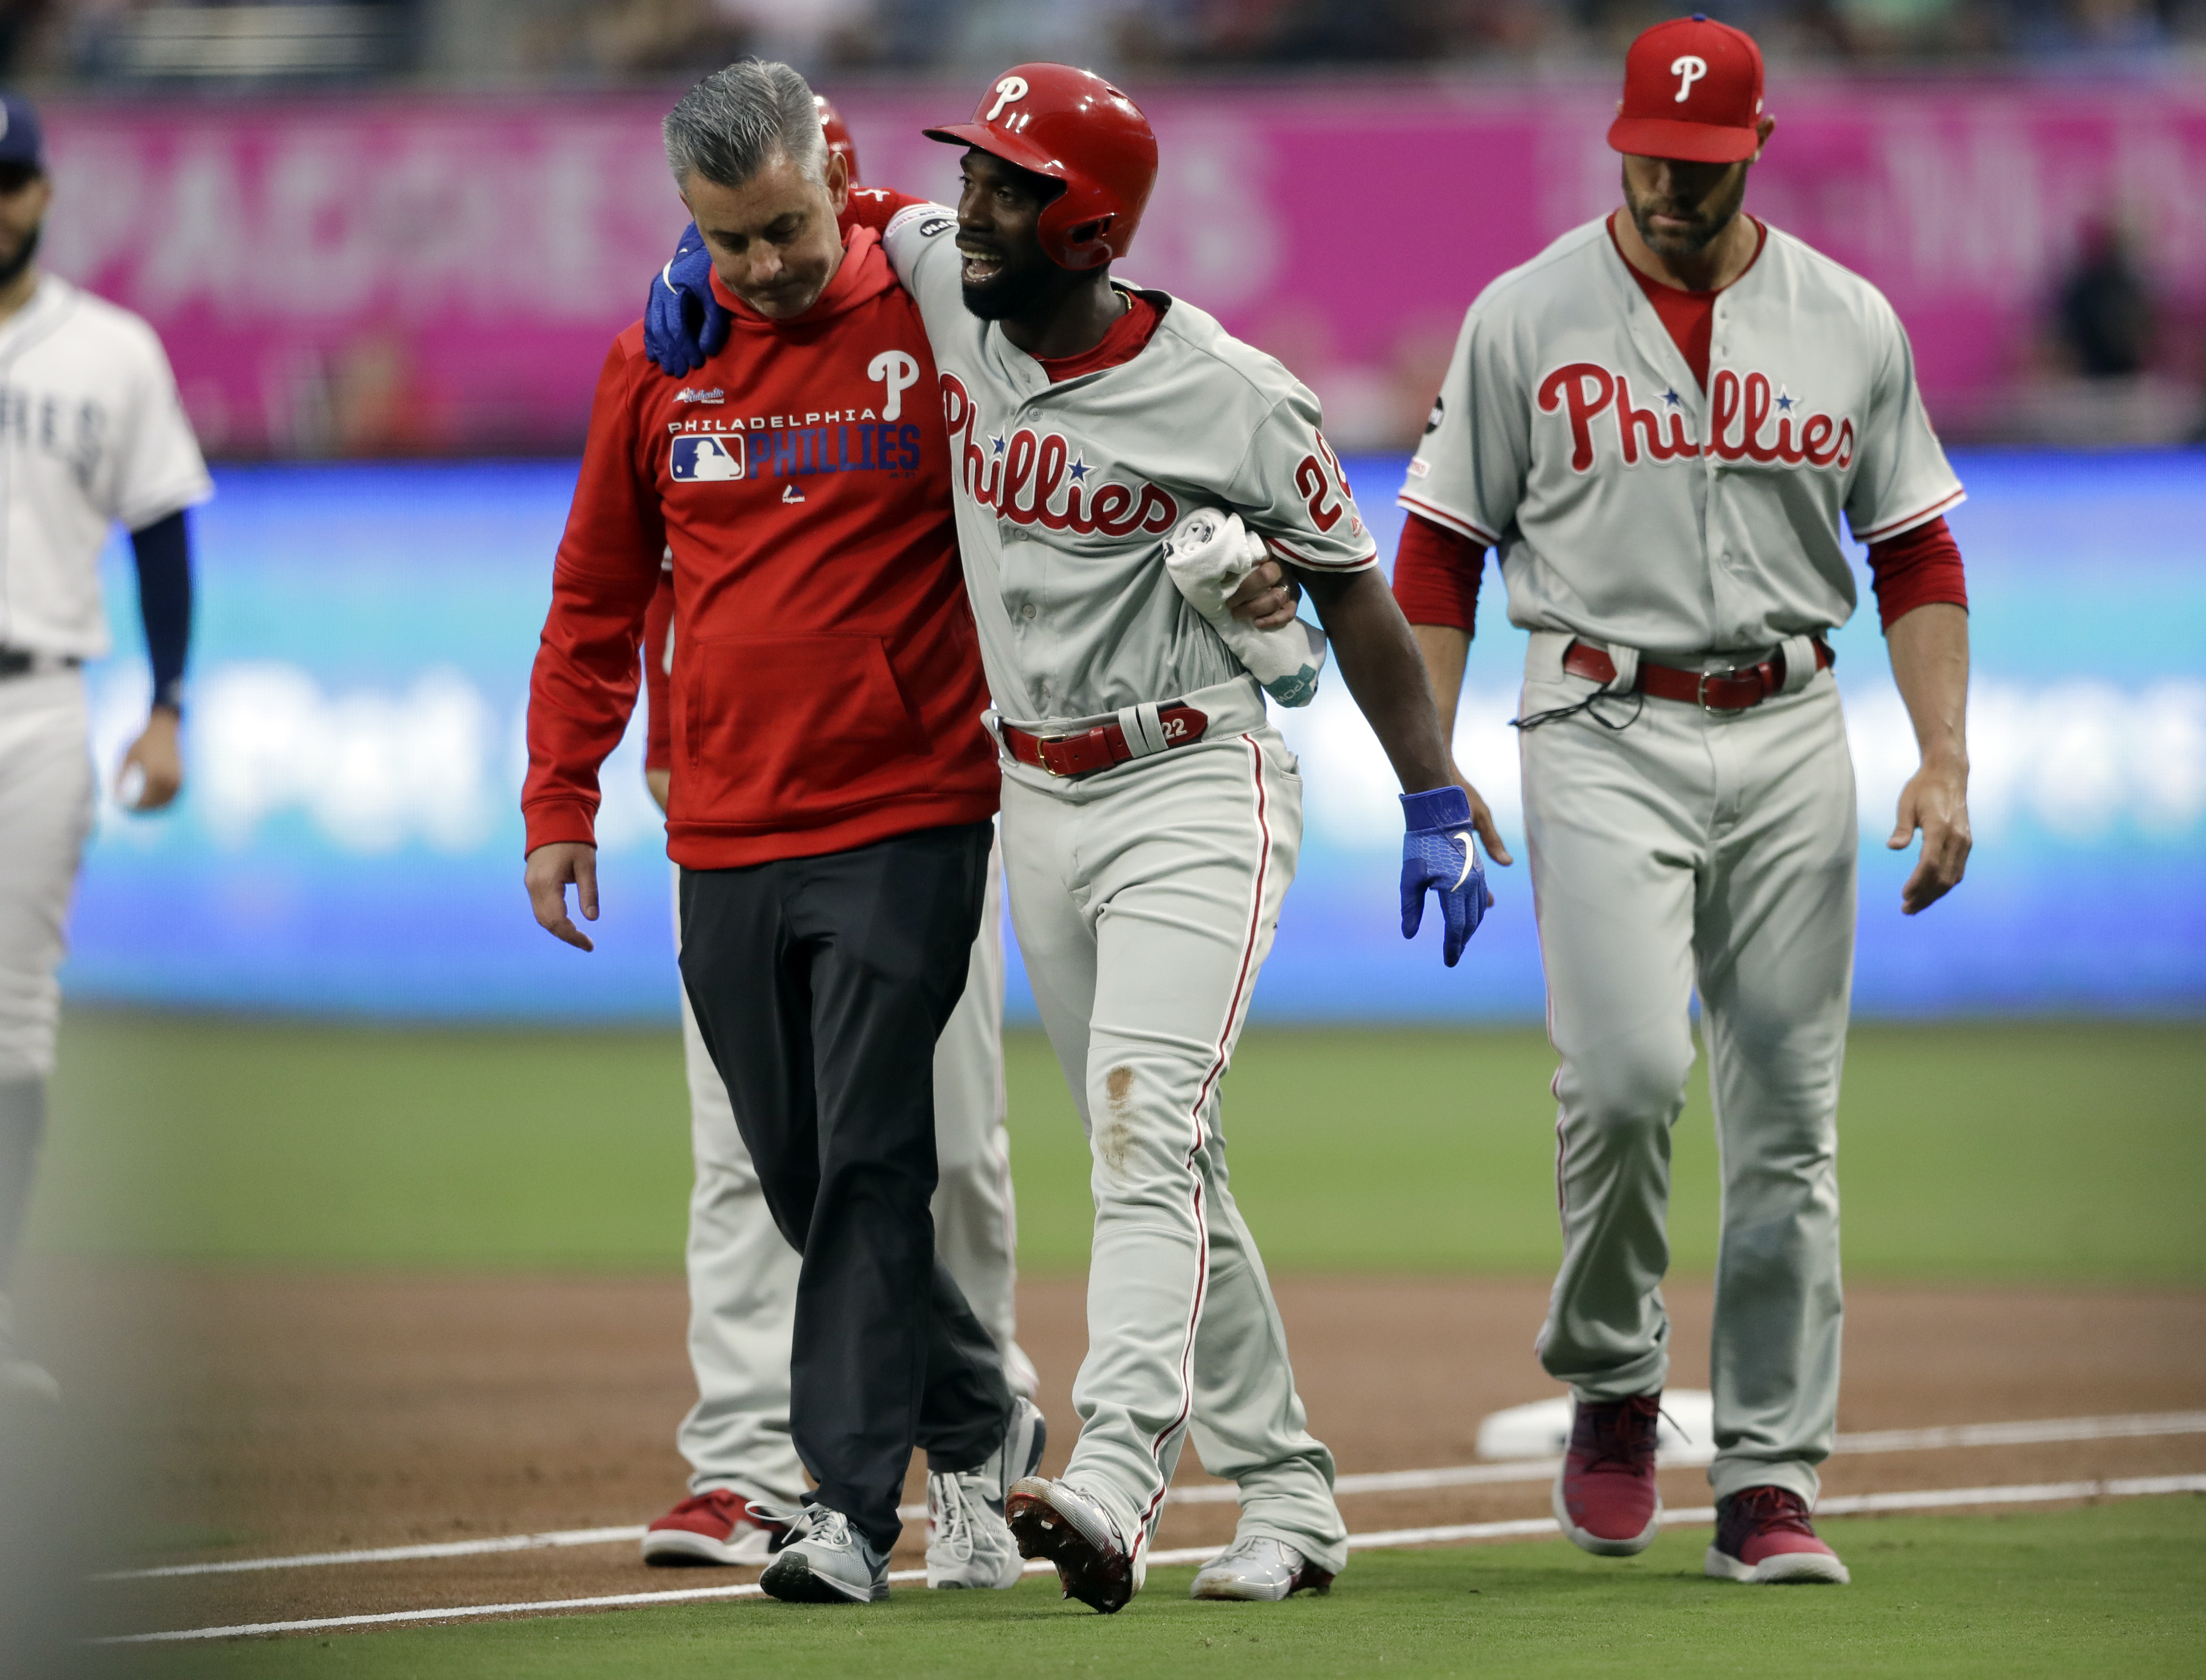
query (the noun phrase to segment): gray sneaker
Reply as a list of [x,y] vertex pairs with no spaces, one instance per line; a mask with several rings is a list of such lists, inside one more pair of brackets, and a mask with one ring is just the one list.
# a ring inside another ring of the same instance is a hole
[[1279,1601],[1298,1591],[1309,1590],[1321,1595],[1328,1593],[1335,1576],[1310,1564],[1297,1548],[1270,1536],[1254,1535],[1240,1539],[1198,1571],[1189,1591],[1192,1599],[1251,1601]]
[[926,1582],[930,1588],[1007,1588],[1018,1584],[1024,1564],[1005,1518],[1009,1486],[1036,1470],[1046,1444],[1046,1427],[1042,1413],[1028,1399],[1016,1397],[1010,1426],[998,1450],[975,1471],[930,1474],[927,1480],[928,1532]]
[[880,1601],[889,1598],[888,1554],[873,1547],[843,1514],[819,1504],[792,1507],[772,1506],[754,1503],[751,1508],[757,1521],[785,1525],[787,1534],[758,1583],[767,1594],[788,1602],[832,1603]]

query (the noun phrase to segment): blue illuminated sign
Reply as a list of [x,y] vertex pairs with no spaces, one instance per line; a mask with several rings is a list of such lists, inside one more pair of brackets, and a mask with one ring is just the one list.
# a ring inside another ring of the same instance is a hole
[[[75,998],[431,1016],[671,1019],[675,999],[668,873],[659,819],[643,789],[638,728],[605,768],[600,867],[606,913],[587,956],[537,930],[521,891],[525,691],[575,468],[568,463],[226,468],[197,525],[201,589],[187,742],[192,783],[176,813],[142,820],[104,806],[78,903],[66,986]],[[2198,1010],[2206,999],[2206,461],[2197,453],[2097,457],[1976,454],[1956,457],[1972,497],[1951,519],[1969,564],[1975,661],[1970,725],[1976,849],[1965,885],[1920,918],[1897,910],[1908,860],[1882,845],[1915,750],[1869,605],[1834,639],[1860,782],[1863,873],[1857,1000],[1863,1013]],[[1303,765],[1307,831],[1300,871],[1255,1004],[1260,1018],[1536,1017],[1543,999],[1518,812],[1512,717],[1522,646],[1489,575],[1458,732],[1458,760],[1494,807],[1521,861],[1492,875],[1500,903],[1456,971],[1440,968],[1435,929],[1406,947],[1395,927],[1399,814],[1386,764],[1336,677],[1309,710],[1280,715]],[[110,772],[147,694],[127,558],[118,544],[104,568],[119,654],[91,671],[98,761]],[[1385,555],[1393,552],[1400,461],[1348,462]],[[675,476],[733,476],[740,455],[674,461]],[[1031,1014],[1014,950],[1014,1008]]]

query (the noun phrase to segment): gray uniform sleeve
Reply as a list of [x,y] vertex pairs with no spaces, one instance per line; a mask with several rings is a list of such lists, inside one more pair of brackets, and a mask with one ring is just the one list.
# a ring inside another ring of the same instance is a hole
[[1965,495],[1931,426],[1917,385],[1911,343],[1894,312],[1879,297],[1884,352],[1857,446],[1858,454],[1844,509],[1856,540],[1867,544],[1895,536],[1950,509]]
[[1226,491],[1236,511],[1274,554],[1299,566],[1339,571],[1362,569],[1376,562],[1376,545],[1361,517],[1337,456],[1321,434],[1321,409],[1314,394],[1297,383],[1266,412]]
[[1476,541],[1494,545],[1514,519],[1530,466],[1530,407],[1522,373],[1511,364],[1496,325],[1475,303],[1466,313],[1446,374],[1398,500],[1408,510]]

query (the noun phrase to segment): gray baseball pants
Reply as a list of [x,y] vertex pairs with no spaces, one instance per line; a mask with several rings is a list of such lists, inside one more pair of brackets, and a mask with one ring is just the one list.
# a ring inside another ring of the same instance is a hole
[[1083,1428],[1064,1479],[1102,1502],[1134,1550],[1138,1580],[1182,1445],[1191,1430],[1204,1469],[1239,1484],[1241,1536],[1269,1535],[1297,1547],[1323,1569],[1344,1567],[1345,1528],[1332,1496],[1333,1457],[1307,1430],[1282,1326],[1261,1258],[1229,1189],[1219,1090],[1295,869],[1301,831],[1301,789],[1294,758],[1267,724],[1229,733],[1214,722],[1205,741],[1043,791],[1007,775],[1002,821],[1012,916],[1041,1015],[1091,1144],[1094,1231],[1087,1299],[1090,1343],[1072,1397]]
[[[1836,1424],[1841,1323],[1836,1119],[1852,965],[1857,843],[1854,779],[1836,684],[1825,671],[1750,710],[1720,714],[1660,699],[1603,698],[1598,710],[1614,729],[1582,713],[1523,730],[1521,748],[1528,843],[1559,1069],[1557,1186],[1565,1249],[1538,1347],[1547,1371],[1591,1401],[1660,1390],[1667,1373],[1669,1321],[1663,1301],[1671,1137],[1695,1053],[1689,1008],[1698,989],[1721,1164],[1723,1204],[1711,1364],[1717,1455],[1708,1475],[1718,1498],[1772,1484],[1814,1499]],[[1568,636],[1533,635],[1522,715],[1576,705],[1596,687],[1559,669]]]

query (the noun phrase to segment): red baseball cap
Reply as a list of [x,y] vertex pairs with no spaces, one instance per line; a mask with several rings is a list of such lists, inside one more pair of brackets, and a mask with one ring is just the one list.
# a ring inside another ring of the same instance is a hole
[[1639,35],[1627,52],[1622,104],[1607,137],[1613,149],[1630,155],[1726,164],[1752,158],[1759,144],[1757,124],[1762,115],[1764,80],[1763,59],[1755,41],[1743,31],[1696,14],[1653,26]]

